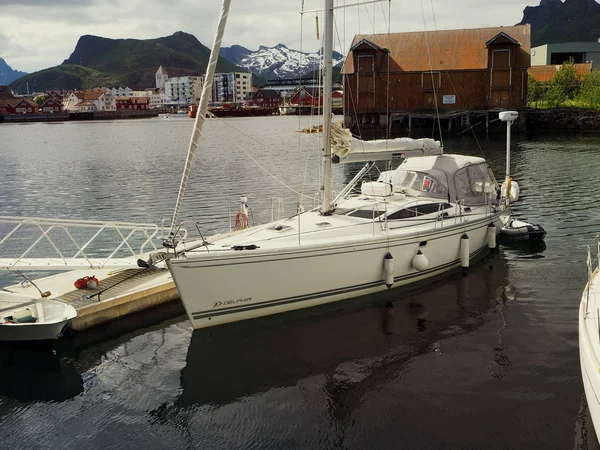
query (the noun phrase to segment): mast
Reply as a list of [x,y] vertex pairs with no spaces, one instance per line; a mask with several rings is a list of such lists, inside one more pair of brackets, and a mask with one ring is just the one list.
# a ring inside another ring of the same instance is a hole
[[194,124],[194,129],[191,138],[184,170],[181,181],[177,200],[171,224],[171,234],[174,231],[183,202],[184,196],[196,150],[198,148],[211,94],[215,71],[226,23],[228,16],[231,0],[223,0],[220,16],[206,72],[203,88],[197,113]]
[[324,0],[324,31],[323,70],[324,75],[323,88],[323,115],[324,119],[323,126],[323,190],[321,214],[326,215],[330,214],[333,210],[332,199],[332,171],[331,148],[331,117],[332,109],[331,105],[332,97],[332,74],[333,64],[332,60],[333,44],[333,20],[334,0]]

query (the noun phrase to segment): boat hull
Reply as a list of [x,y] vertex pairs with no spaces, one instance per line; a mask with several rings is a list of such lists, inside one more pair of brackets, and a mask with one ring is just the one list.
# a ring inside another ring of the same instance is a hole
[[[389,252],[393,257],[393,287],[403,286],[430,278],[460,266],[461,237],[467,232],[470,243],[470,254],[472,258],[486,248],[489,219],[424,235],[384,239],[380,238],[351,244],[326,245],[319,247],[294,247],[272,251],[259,251],[229,252],[228,256],[178,258],[167,261],[191,323],[195,329],[295,310],[378,292],[388,289],[384,280],[384,257]],[[413,259],[419,249],[428,258],[427,267],[416,270],[413,266]]]
[[54,323],[34,323],[30,324],[26,323],[20,324],[0,324],[0,341],[9,342],[40,341],[49,341],[58,339],[71,324],[72,318]]
[[[594,285],[592,278],[592,287],[590,290],[590,298],[588,307],[588,312],[586,314],[587,292],[587,286],[584,291],[580,305],[579,316],[579,346],[580,360],[583,384],[588,406],[588,410],[593,422],[596,435],[600,435],[600,364],[597,351],[600,347],[598,340],[598,327],[595,304],[594,298],[596,294],[597,285]],[[599,276],[596,271],[595,278]],[[595,340],[595,346],[592,340]]]

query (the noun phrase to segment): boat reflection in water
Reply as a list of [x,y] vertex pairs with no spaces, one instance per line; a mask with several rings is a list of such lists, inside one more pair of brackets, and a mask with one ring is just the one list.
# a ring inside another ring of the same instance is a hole
[[32,346],[4,344],[0,348],[0,396],[23,401],[64,401],[72,398],[83,392],[83,381],[81,375],[70,365],[57,356],[51,348],[36,348]]
[[[486,315],[501,311],[506,300],[507,262],[502,254],[489,255],[464,277],[458,272],[409,291],[397,289],[370,296],[370,304],[366,308],[364,298],[278,315],[193,331],[185,367],[181,373],[181,395],[174,403],[164,404],[151,413],[156,421],[181,426],[199,405],[224,405],[275,389],[293,386],[302,380],[315,376],[326,377],[325,388],[334,397],[337,390],[351,389],[356,383],[357,394],[374,389],[386,379],[393,378],[393,372],[402,371],[406,362],[419,355],[441,351],[441,341],[448,337],[470,332],[486,322]],[[391,301],[394,307],[385,307]],[[502,347],[493,350],[502,353]]]

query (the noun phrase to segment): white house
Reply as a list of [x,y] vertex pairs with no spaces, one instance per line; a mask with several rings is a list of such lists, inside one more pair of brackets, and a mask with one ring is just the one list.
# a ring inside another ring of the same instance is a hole
[[111,92],[105,89],[100,88],[90,90],[70,92],[63,100],[63,110],[73,112],[90,111],[116,111],[116,102],[114,97]]
[[114,97],[129,97],[133,96],[132,92],[134,92],[130,88],[126,86],[124,86],[126,87],[121,86],[117,87],[109,88],[109,90],[113,96]]

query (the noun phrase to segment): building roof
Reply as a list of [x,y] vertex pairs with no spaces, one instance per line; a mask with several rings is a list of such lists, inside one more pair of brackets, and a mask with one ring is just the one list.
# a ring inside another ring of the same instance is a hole
[[[525,62],[529,65],[531,49],[531,37],[530,24],[516,26],[436,31],[428,32],[416,32],[364,35],[355,35],[351,49],[363,41],[367,41],[377,47],[388,49],[392,62],[390,71],[413,71],[418,72],[434,70],[440,71],[484,69],[488,67],[488,49],[486,45],[502,38],[518,42],[520,51],[524,53],[519,60]],[[351,50],[342,69],[342,73],[354,73],[354,60]]]
[[92,102],[83,100],[85,101],[82,101],[75,105],[78,107],[85,106],[94,106],[94,104]]
[[[563,66],[561,65],[542,65],[538,66],[532,66],[528,69],[528,73],[537,81],[543,82],[551,80],[554,76]],[[574,67],[577,74],[583,77],[591,72],[592,68],[592,62],[586,63],[574,64]]]
[[106,90],[100,89],[95,89],[93,90],[77,91],[72,93],[79,99],[82,100],[96,100],[106,94]]
[[27,103],[30,106],[34,107],[38,107],[37,103],[29,99],[25,98],[14,98],[12,99],[8,99],[7,102],[10,106],[14,107],[18,105],[23,102]]
[[279,92],[275,90],[269,89],[261,89],[256,93],[260,92],[263,96],[265,98],[272,98],[277,99],[281,98],[281,96]]

